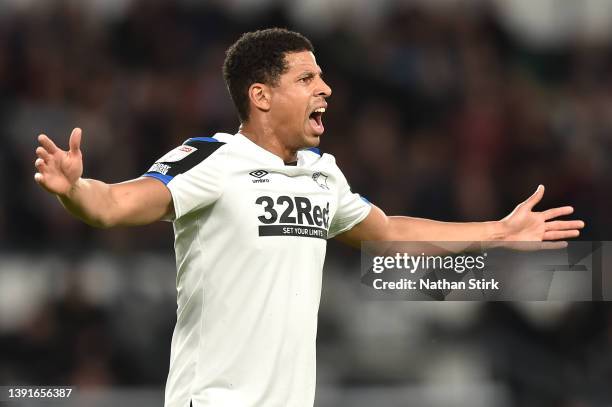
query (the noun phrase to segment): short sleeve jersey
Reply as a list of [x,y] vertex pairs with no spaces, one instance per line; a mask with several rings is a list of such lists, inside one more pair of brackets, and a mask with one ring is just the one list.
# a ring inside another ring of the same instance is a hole
[[159,159],[144,176],[159,178],[171,191],[175,212],[174,225],[177,272],[177,321],[172,338],[170,367],[165,394],[165,407],[219,407],[253,407],[257,406],[300,407],[313,405],[315,386],[315,346],[322,274],[327,239],[351,229],[369,214],[370,204],[352,191],[331,155],[321,154],[315,149],[299,151],[295,165],[287,165],[277,156],[260,147],[241,134],[234,135],[219,133],[212,137],[192,138]]

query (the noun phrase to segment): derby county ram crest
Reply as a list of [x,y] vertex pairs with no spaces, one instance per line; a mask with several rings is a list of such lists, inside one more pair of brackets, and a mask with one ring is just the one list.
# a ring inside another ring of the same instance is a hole
[[312,175],[312,178],[321,188],[329,190],[329,188],[327,184],[327,180],[328,176],[320,172],[317,172]]

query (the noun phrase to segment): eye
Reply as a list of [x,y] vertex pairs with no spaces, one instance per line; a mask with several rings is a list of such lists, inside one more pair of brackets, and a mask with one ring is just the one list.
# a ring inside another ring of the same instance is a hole
[[309,83],[312,79],[313,77],[309,75],[310,76],[306,76],[299,79],[299,82],[305,83]]

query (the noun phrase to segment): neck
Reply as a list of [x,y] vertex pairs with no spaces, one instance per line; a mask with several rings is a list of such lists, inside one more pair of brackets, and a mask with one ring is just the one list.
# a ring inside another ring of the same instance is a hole
[[271,127],[259,124],[259,125],[250,122],[241,124],[239,129],[240,133],[259,146],[264,149],[281,158],[286,163],[297,161],[297,150],[291,148],[285,145]]

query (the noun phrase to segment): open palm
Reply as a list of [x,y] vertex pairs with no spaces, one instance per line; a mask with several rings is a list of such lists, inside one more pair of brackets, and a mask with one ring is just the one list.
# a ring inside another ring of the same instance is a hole
[[544,194],[544,186],[540,185],[534,194],[525,201],[518,205],[509,215],[502,219],[507,233],[505,240],[525,242],[561,240],[576,237],[580,234],[579,229],[584,228],[584,222],[577,220],[556,220],[556,218],[574,213],[571,206],[558,207],[539,212],[533,211],[534,206],[541,200]]
[[37,158],[35,162],[35,166],[38,172],[34,176],[35,181],[45,189],[53,194],[62,195],[66,195],[82,175],[83,167],[82,154],[80,148],[82,130],[76,127],[71,134],[69,142],[69,150],[65,151],[57,147],[53,141],[42,133],[38,138],[40,145],[36,150]]

